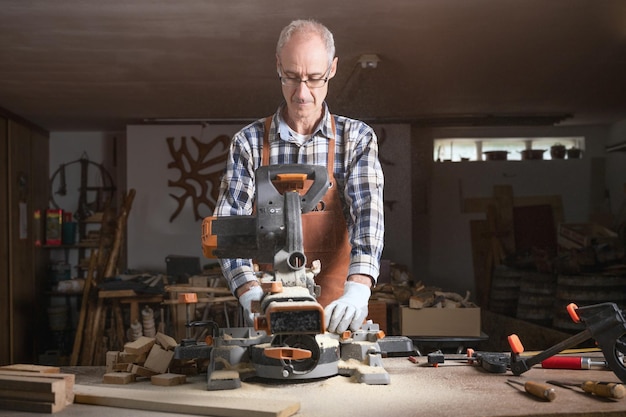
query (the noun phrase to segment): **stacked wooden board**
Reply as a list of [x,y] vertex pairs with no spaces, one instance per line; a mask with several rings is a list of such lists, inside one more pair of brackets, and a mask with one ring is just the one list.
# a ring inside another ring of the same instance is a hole
[[60,369],[56,367],[32,365],[15,364],[0,367],[0,409],[48,413],[54,413],[63,409],[74,401],[74,391],[75,375],[71,374],[60,373]]

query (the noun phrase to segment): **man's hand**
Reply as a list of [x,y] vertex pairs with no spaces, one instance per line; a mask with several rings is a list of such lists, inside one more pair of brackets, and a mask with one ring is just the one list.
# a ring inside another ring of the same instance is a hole
[[325,309],[325,325],[328,331],[334,333],[341,334],[349,328],[354,331],[358,330],[361,326],[368,313],[368,303],[371,293],[371,291],[368,285],[354,281],[346,281],[344,288],[344,292],[342,296],[330,304]]
[[254,315],[251,309],[251,305],[253,301],[257,301],[261,299],[263,294],[262,288],[258,285],[249,286],[245,291],[239,295],[239,302],[243,308],[244,312],[244,318],[248,327],[254,326]]

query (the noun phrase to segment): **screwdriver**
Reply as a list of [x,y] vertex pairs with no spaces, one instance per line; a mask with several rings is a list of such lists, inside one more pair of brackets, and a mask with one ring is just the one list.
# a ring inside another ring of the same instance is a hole
[[528,381],[524,383],[515,380],[509,379],[508,382],[510,383],[517,384],[523,386],[526,392],[536,397],[549,401],[553,401],[556,397],[556,391],[552,388],[544,384],[532,381]]
[[593,361],[591,357],[569,356],[553,356],[541,362],[542,368],[555,369],[590,369],[593,367],[607,368],[607,361]]
[[559,381],[547,381],[547,383],[567,388],[574,387],[580,387],[584,392],[606,398],[621,399],[626,395],[626,388],[621,383],[587,381],[583,383],[578,383]]

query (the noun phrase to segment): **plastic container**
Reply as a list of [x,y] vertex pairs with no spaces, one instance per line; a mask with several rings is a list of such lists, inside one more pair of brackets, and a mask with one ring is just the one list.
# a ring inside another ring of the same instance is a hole
[[67,263],[63,262],[58,262],[50,264],[49,268],[49,272],[50,280],[54,283],[65,280],[71,279],[71,265]]

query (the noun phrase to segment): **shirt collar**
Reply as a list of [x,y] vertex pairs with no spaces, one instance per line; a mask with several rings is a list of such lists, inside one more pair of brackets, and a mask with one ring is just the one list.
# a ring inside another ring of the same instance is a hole
[[[331,116],[327,105],[324,101],[323,106],[323,116],[320,122],[311,135],[313,137],[319,135],[330,139],[333,137],[332,130],[332,126],[330,118]],[[276,114],[275,123],[277,123],[277,128],[276,130],[280,138],[284,140],[289,140],[290,136],[289,131],[289,127],[282,116],[282,111],[286,105],[284,102],[279,108]]]

